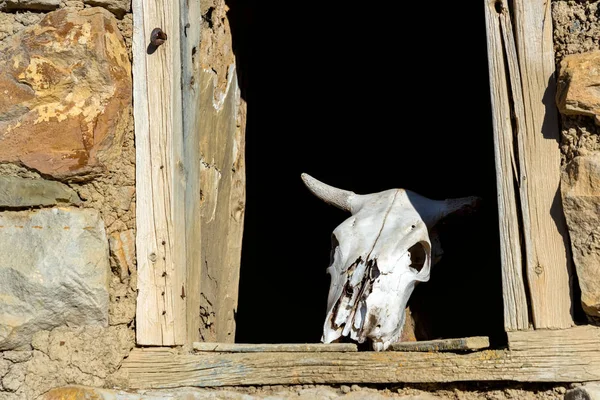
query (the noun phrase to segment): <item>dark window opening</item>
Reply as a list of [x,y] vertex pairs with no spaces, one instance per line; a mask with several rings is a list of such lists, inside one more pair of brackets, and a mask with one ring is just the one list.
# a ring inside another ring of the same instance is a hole
[[418,285],[410,301],[429,338],[503,335],[503,318],[495,170],[484,13],[482,4],[457,3],[448,8],[421,1],[400,13],[388,11],[383,4],[374,8],[339,7],[321,2],[317,10],[309,10],[301,3],[285,2],[273,7],[240,0],[229,0],[230,18],[243,96],[249,105],[246,134],[247,196],[237,321],[236,343],[291,343],[320,342],[330,281],[327,274],[332,230],[350,215],[311,196],[299,177],[303,171],[330,185],[362,194],[402,187],[434,199],[480,195],[484,200],[477,214],[466,218],[449,220],[440,234],[445,254],[432,271],[430,282]]

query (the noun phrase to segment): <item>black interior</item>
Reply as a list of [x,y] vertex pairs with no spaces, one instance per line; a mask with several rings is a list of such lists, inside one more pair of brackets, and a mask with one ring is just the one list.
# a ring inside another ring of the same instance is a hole
[[320,341],[329,285],[328,268],[331,231],[349,215],[312,197],[299,178],[303,171],[328,184],[363,194],[394,188],[405,188],[434,199],[477,195],[484,199],[477,214],[448,221],[442,231],[443,259],[432,271],[431,280],[416,287],[410,305],[422,316],[431,338],[498,334],[503,332],[501,280],[493,140],[483,4],[470,2],[440,3],[418,2],[399,9],[380,3],[341,3],[259,2],[227,0],[243,97],[249,103],[246,135],[247,195],[236,339],[240,343],[292,343]]

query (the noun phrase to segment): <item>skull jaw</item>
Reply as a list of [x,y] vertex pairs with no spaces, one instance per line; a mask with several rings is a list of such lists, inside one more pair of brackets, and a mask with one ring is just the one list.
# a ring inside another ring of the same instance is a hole
[[[364,296],[348,296],[348,290],[342,292],[335,305],[329,312],[325,321],[322,339],[323,343],[330,343],[339,339],[343,336],[347,337],[359,343],[363,343],[368,340],[375,351],[382,351],[387,349],[390,345],[399,341],[405,320],[405,309],[416,284],[420,281],[427,281],[420,276],[418,272],[409,267],[411,262],[409,252],[395,268],[390,268],[388,272],[379,274],[376,279],[371,279],[370,285],[365,281],[369,280],[369,274],[365,273],[361,282],[360,288],[355,287],[353,291],[362,289]],[[348,277],[348,284],[352,281]]]

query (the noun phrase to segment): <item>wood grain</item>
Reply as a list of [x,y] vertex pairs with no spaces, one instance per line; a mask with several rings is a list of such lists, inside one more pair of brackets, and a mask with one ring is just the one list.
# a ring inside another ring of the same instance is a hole
[[542,329],[533,331],[513,332],[508,332],[508,341],[509,349],[515,351],[542,350],[552,351],[552,349],[570,349],[575,352],[584,352],[588,351],[595,352],[600,350],[600,328],[588,325],[584,325],[569,329],[559,330],[544,330]]
[[526,267],[534,328],[565,328],[573,326],[572,312],[573,308],[570,279],[572,272],[568,233],[562,207],[560,192],[560,135],[555,97],[556,87],[555,76],[555,63],[552,32],[551,1],[514,0],[513,4],[515,20],[515,33],[522,89],[522,98],[525,117],[523,128],[516,132],[522,147],[519,158],[520,176],[519,182],[522,187],[523,230],[526,250]]
[[160,348],[134,349],[122,365],[120,372],[132,389],[168,388],[184,386],[214,386],[247,385],[368,383],[483,381],[562,382],[579,382],[600,380],[600,354],[599,327],[585,327],[566,330],[548,331],[515,332],[511,334],[511,350],[487,350],[471,352],[464,354],[448,352],[405,352],[387,351],[383,352],[245,353],[218,353],[180,354],[177,350]]
[[481,336],[476,337],[457,338],[410,342],[401,342],[390,345],[390,350],[395,351],[433,352],[442,351],[470,351],[488,348],[490,345],[489,337]]
[[504,310],[504,325],[506,331],[529,329],[528,307],[523,274],[522,250],[520,241],[521,234],[518,203],[519,189],[516,185],[519,178],[516,162],[516,146],[513,140],[514,133],[511,118],[512,111],[509,90],[508,72],[506,68],[507,61],[512,64],[516,58],[516,51],[513,44],[504,40],[512,36],[507,1],[485,0],[485,12],[492,112],[498,205]]
[[202,24],[198,23],[201,19],[200,0],[180,0],[180,6],[183,11],[181,15],[180,33],[181,39],[183,115],[184,164],[186,173],[185,204],[186,263],[186,283],[181,293],[186,299],[187,343],[192,343],[201,339],[199,330],[201,323],[200,315],[201,279],[202,264],[201,259],[201,218],[200,195],[200,137],[202,121],[200,117],[200,81],[199,77],[201,69],[199,53]]
[[197,342],[192,344],[194,350],[200,352],[228,352],[235,353],[262,352],[357,352],[357,346],[352,343],[333,343],[329,344],[315,343],[295,343],[273,344],[251,344],[229,343],[203,342]]
[[[185,178],[182,159],[183,154],[180,39],[179,27],[180,23],[179,4],[164,0],[133,0],[132,5],[134,21],[133,51],[134,108],[136,156],[136,243],[138,278],[138,292],[136,318],[136,336],[138,345],[170,345],[183,344],[186,337],[186,301],[180,296],[186,277],[186,256],[184,214]],[[168,40],[156,49],[149,48],[150,32],[158,26],[168,35]]]
[[199,75],[200,93],[200,125],[199,162],[201,230],[201,269],[200,336],[202,341],[234,342],[235,333],[235,314],[237,307],[242,238],[245,203],[245,182],[244,143],[245,104],[241,102],[235,66],[231,65],[229,69],[227,89],[221,95],[215,94],[215,77],[213,71],[201,70]]

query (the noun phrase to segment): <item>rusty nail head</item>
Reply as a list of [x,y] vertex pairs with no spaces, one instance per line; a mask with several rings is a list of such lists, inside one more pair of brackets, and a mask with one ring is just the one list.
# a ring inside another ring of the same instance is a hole
[[151,41],[152,45],[156,46],[160,46],[161,45],[167,40],[167,34],[160,28],[154,28],[151,33]]

